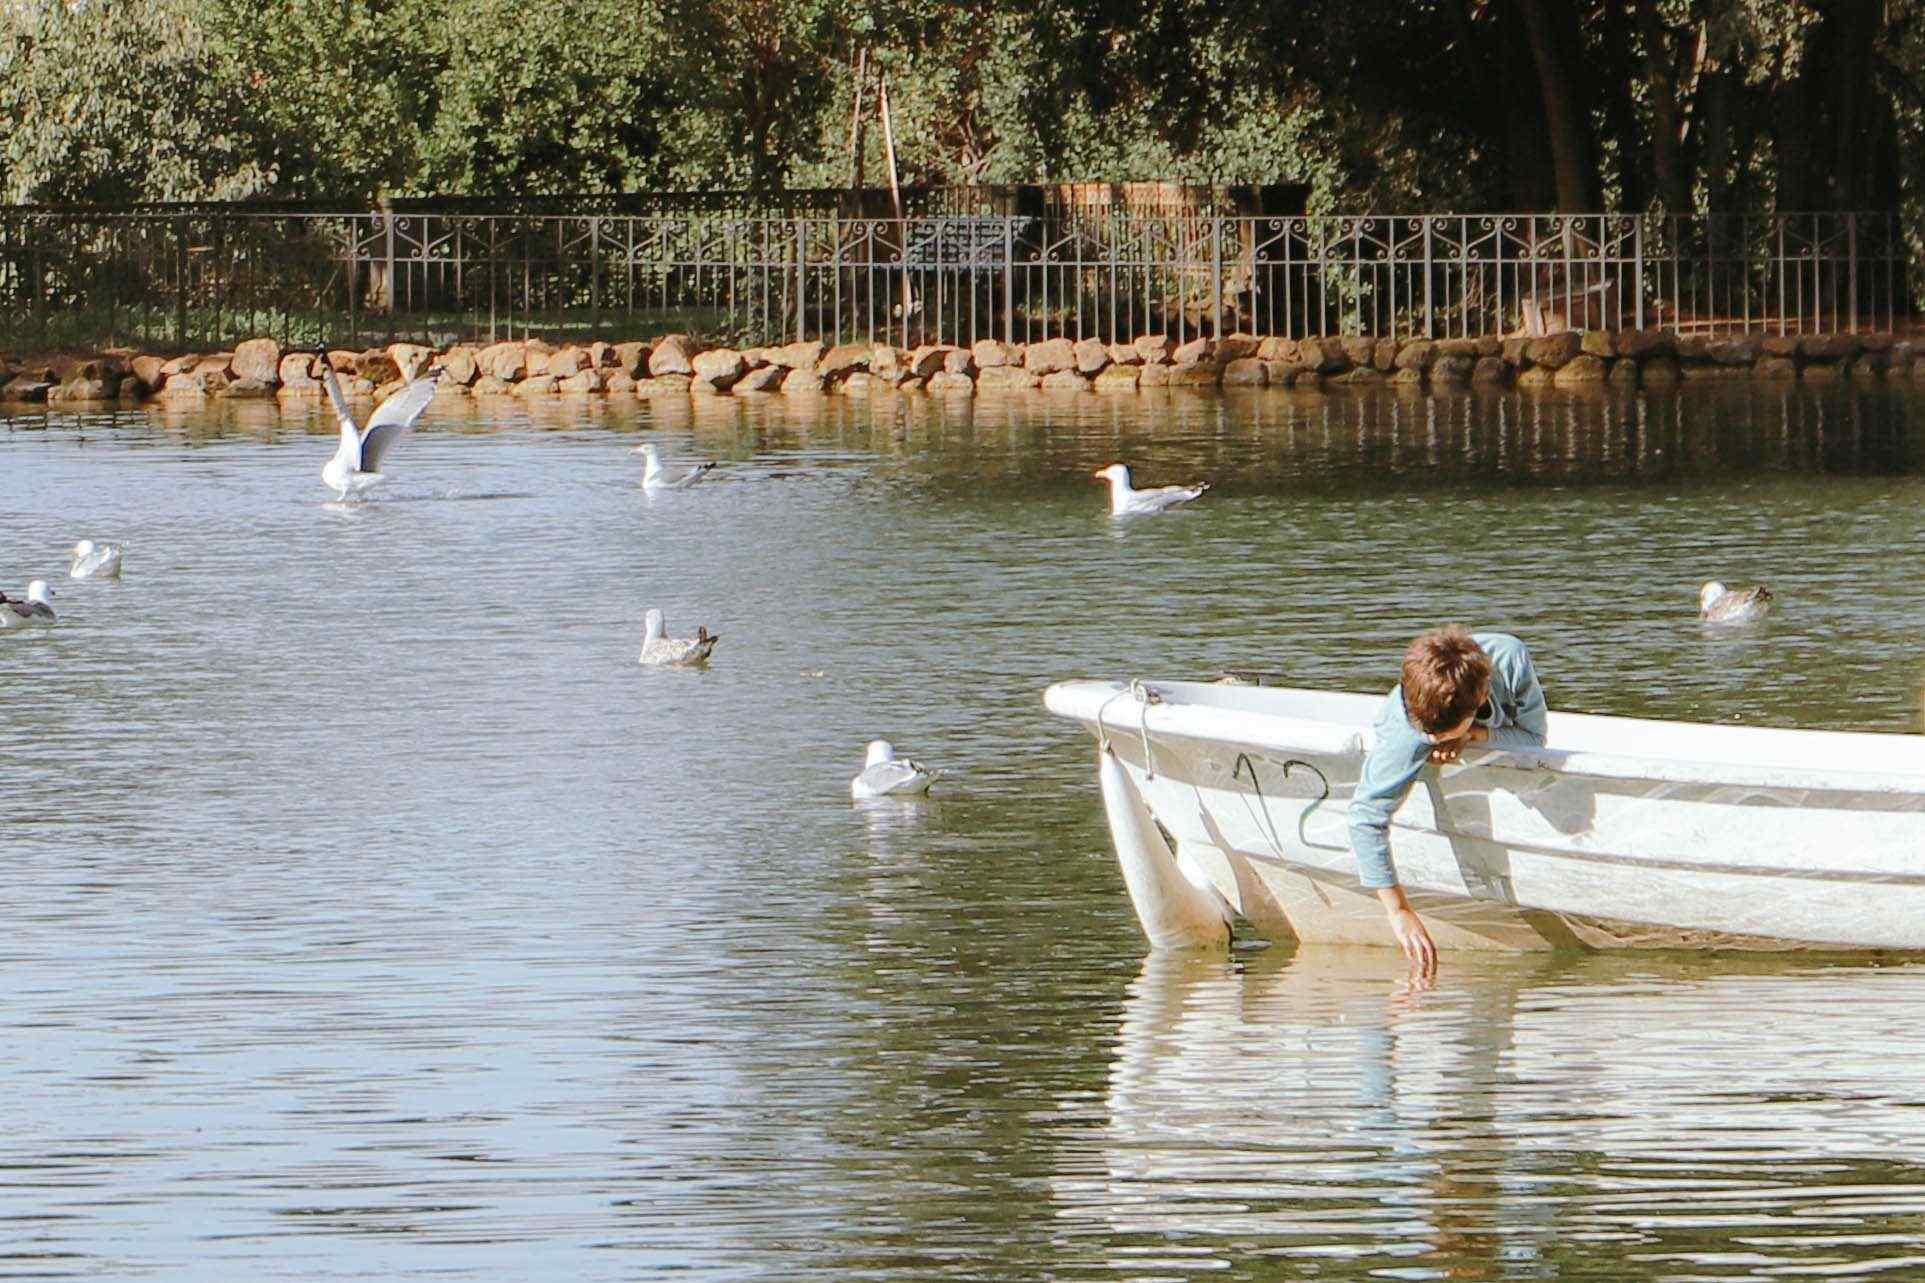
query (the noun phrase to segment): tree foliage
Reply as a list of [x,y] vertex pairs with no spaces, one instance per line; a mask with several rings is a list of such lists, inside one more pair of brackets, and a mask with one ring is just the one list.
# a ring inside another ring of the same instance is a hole
[[179,0],[138,0],[70,5],[59,0],[18,0],[0,8],[0,188],[8,199],[63,202],[242,197],[275,182],[270,146],[249,118],[246,76],[227,48],[198,19],[197,5]]
[[[0,194],[13,201],[518,193],[847,184],[858,61],[886,75],[904,181],[1308,181],[1318,207],[1647,209],[1884,208],[1921,199],[1925,95],[1925,0],[1024,0],[86,0],[9,0],[0,10]],[[882,179],[881,131],[869,127],[860,162],[869,183]]]

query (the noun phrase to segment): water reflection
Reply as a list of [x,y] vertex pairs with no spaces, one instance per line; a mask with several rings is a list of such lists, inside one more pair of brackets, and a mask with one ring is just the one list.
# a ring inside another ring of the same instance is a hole
[[1924,1089],[1911,1071],[1925,1061],[1925,1037],[1893,1022],[1925,993],[1925,971],[1673,959],[1624,965],[1604,959],[1502,964],[1464,960],[1436,992],[1410,992],[1391,958],[1329,948],[1227,960],[1153,956],[1128,988],[1109,1075],[1106,1124],[1084,1144],[1067,1143],[1051,1190],[1086,1270],[1149,1278],[1160,1265],[1269,1278],[1256,1261],[1352,1261],[1357,1271],[1405,1277],[1760,1277],[1867,1269],[1925,1255]]
[[[859,395],[661,397],[440,398],[430,411],[431,428],[451,432],[649,430],[690,435],[706,452],[735,457],[774,446],[839,445],[885,455],[937,460],[960,451],[997,476],[1021,454],[1034,476],[1038,450],[1053,473],[1156,447],[1181,446],[1174,458],[1196,467],[1235,468],[1232,487],[1277,475],[1326,486],[1353,475],[1436,484],[1502,478],[1556,482],[1703,478],[1761,471],[1873,475],[1925,471],[1925,448],[1910,429],[1907,385],[1722,383],[1674,390],[1630,391],[1614,388],[1548,392],[1482,389],[1423,396],[1400,387],[1297,390],[1169,391],[1131,396],[937,398],[882,389]],[[144,427],[181,442],[239,436],[265,440],[334,433],[332,418],[316,403],[260,401],[167,402],[80,414],[15,407],[0,417],[7,427]]]
[[[1643,715],[1905,730],[1919,714],[1919,394],[1895,386],[1586,397],[1371,392],[940,400],[917,396],[437,402],[372,501],[337,514],[317,478],[335,428],[317,403],[0,414],[0,472],[8,482],[0,587],[64,564],[81,534],[129,544],[122,583],[73,586],[59,628],[0,648],[0,679],[32,730],[0,738],[10,914],[1,1008],[0,1271],[89,1277],[714,1279],[1258,1277],[1745,1277],[1776,1267],[1860,1272],[1917,1251],[1916,969],[1718,969],[1683,959],[1496,967],[1463,959],[1434,993],[1400,994],[1389,958],[1275,953],[1149,970],[1100,815],[1087,736],[1043,714],[1037,692],[1055,677],[1261,669],[1309,686],[1382,690],[1410,633],[1446,617],[1510,627],[1530,638],[1556,706]],[[928,803],[855,808],[847,787],[873,734],[914,745],[949,772]],[[1188,514],[1118,528],[1089,470],[1124,455],[1146,479],[1210,476],[1217,488]],[[726,635],[710,671],[657,681],[633,665],[642,608]],[[1698,583],[1770,581],[1779,609],[1749,637],[1706,638],[1695,614]],[[701,486],[648,503],[629,447],[646,432],[671,456],[724,461]]]

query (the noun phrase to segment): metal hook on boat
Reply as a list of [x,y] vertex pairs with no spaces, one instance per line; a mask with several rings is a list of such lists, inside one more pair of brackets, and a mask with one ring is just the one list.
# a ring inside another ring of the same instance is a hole
[[1240,778],[1242,772],[1247,766],[1251,782],[1259,803],[1259,811],[1271,837],[1274,852],[1278,859],[1283,859],[1283,852],[1280,840],[1276,833],[1253,761],[1247,752],[1239,752],[1232,770],[1232,781]]
[[[1323,846],[1310,840],[1306,831],[1307,816],[1330,797],[1330,788],[1327,778],[1315,764],[1301,759],[1285,759],[1280,766],[1287,781],[1293,766],[1305,768],[1317,777],[1322,789],[1319,797],[1303,808],[1298,817],[1299,837],[1305,846]],[[1274,849],[1279,858],[1283,858],[1283,853],[1253,761],[1248,752],[1239,752],[1232,770],[1232,780],[1240,778],[1242,770],[1247,767],[1265,824],[1269,830]]]
[[[1330,796],[1330,788],[1327,778],[1313,763],[1299,759],[1287,759],[1280,765],[1287,781],[1291,766],[1301,766],[1313,773],[1318,779],[1323,792],[1311,805],[1319,804]],[[1254,766],[1252,772],[1254,779]]]

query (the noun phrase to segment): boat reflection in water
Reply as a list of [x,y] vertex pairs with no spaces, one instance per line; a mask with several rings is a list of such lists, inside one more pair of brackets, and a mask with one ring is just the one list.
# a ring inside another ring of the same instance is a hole
[[1907,1015],[1925,995],[1925,967],[1878,970],[1775,959],[1572,957],[1452,959],[1436,991],[1410,990],[1400,958],[1372,949],[1311,948],[1240,959],[1159,950],[1128,987],[1108,1081],[1106,1122],[1061,1161],[1051,1189],[1080,1267],[1127,1279],[1206,1271],[1230,1277],[1526,1278],[1744,1278],[1832,1272],[1853,1277],[1910,1258],[1925,1270],[1924,1035]]

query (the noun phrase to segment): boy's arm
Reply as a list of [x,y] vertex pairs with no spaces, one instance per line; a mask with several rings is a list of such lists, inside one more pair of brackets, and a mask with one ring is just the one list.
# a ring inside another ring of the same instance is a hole
[[1349,806],[1349,829],[1352,848],[1357,860],[1361,886],[1374,890],[1398,885],[1387,833],[1391,816],[1403,800],[1428,759],[1428,747],[1413,734],[1407,737],[1387,733],[1380,722],[1377,741],[1365,758],[1360,779]]
[[1519,642],[1493,656],[1493,663],[1501,672],[1512,695],[1514,725],[1492,731],[1488,741],[1493,747],[1539,747],[1545,743],[1548,727],[1546,699],[1528,648]]

